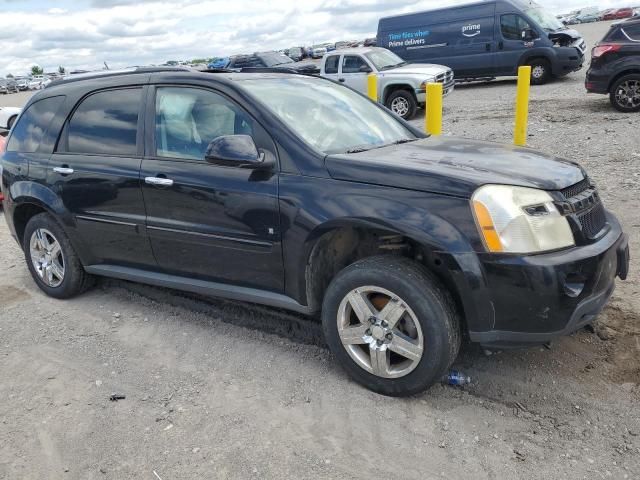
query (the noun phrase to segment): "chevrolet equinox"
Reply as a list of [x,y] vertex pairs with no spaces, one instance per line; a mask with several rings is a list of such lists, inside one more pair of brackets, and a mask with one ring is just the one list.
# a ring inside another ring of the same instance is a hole
[[66,299],[89,288],[93,276],[104,276],[272,306],[321,317],[327,343],[339,362],[356,381],[381,394],[400,396],[420,392],[439,380],[455,360],[463,336],[488,348],[535,345],[572,332],[593,321],[614,291],[615,277],[626,278],[629,262],[627,238],[616,218],[604,208],[596,188],[581,166],[530,150],[465,139],[429,137],[359,93],[330,80],[284,73],[210,73],[176,69],[139,69],[57,80],[29,100],[11,132],[2,161],[2,187],[7,225],[24,252],[27,265],[37,286],[52,297]]

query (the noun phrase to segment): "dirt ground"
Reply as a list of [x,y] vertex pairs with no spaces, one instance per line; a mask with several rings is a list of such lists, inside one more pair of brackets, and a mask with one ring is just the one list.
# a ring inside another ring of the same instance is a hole
[[[627,282],[621,282],[593,332],[584,330],[544,348],[485,355],[477,346],[465,345],[456,366],[473,377],[473,384],[459,388],[438,385],[420,396],[406,399],[387,398],[368,392],[348,379],[324,347],[319,325],[312,320],[271,309],[180,294],[172,291],[105,279],[84,296],[63,303],[46,297],[36,288],[27,271],[21,252],[0,221],[0,398],[0,479],[112,479],[271,478],[320,479],[324,478],[473,479],[640,478],[640,275],[636,259],[640,256],[640,115],[623,115],[610,108],[606,97],[585,95],[583,86],[584,70],[532,91],[529,145],[582,163],[597,183],[606,206],[619,216],[631,238],[632,272]],[[460,86],[445,102],[446,133],[510,143],[512,133],[514,81],[501,81],[483,85]],[[592,24],[580,28],[591,45],[603,35],[606,24]],[[0,98],[0,104],[24,101],[23,94]],[[125,394],[125,400],[109,402],[111,393]]]

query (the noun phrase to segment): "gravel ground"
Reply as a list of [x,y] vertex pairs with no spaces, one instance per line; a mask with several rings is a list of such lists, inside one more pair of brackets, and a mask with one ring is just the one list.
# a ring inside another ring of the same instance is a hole
[[[32,283],[20,251],[2,222],[0,229],[0,262],[5,270],[0,285],[0,478],[112,479],[259,478],[450,478],[498,479],[505,478],[640,478],[640,325],[640,283],[635,261],[628,282],[621,282],[593,332],[584,330],[544,348],[504,352],[488,356],[475,346],[465,346],[456,365],[474,378],[473,384],[462,389],[438,385],[422,395],[406,399],[385,398],[362,389],[347,378],[325,348],[317,322],[276,310],[197,297],[108,279],[83,296],[63,303],[46,297]],[[620,217],[631,237],[632,258],[640,257],[639,179],[640,145],[640,115],[623,115],[611,109],[606,98],[583,93],[584,70],[547,86],[532,88],[530,146],[581,162],[596,180],[606,205]],[[448,133],[509,143],[512,135],[514,81],[503,81],[459,87],[445,102],[445,129]],[[592,24],[580,28],[591,44],[602,36],[607,24]],[[25,94],[0,97],[0,103],[25,101]],[[110,393],[126,394],[124,401],[109,402]]]

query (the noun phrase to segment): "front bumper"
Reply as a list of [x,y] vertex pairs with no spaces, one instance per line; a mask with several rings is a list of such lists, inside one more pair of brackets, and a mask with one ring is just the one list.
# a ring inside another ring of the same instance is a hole
[[558,252],[528,256],[518,256],[483,254],[479,256],[484,279],[484,294],[489,297],[490,309],[489,324],[487,329],[469,328],[470,340],[493,348],[515,347],[546,343],[557,337],[569,334],[592,322],[605,306],[615,287],[615,277],[626,278],[629,266],[629,254],[628,237],[622,231],[616,218],[608,214],[608,232],[595,243]]
[[[415,91],[418,104],[423,105],[426,103],[426,91],[423,89],[416,89]],[[455,81],[443,85],[443,97],[447,96],[453,92],[455,88]]]

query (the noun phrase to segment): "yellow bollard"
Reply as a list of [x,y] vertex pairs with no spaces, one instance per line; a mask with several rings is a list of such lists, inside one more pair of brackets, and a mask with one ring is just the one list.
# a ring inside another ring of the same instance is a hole
[[442,123],[443,101],[443,85],[440,83],[428,83],[426,88],[425,129],[428,134],[437,136],[442,134]]
[[370,73],[367,78],[367,91],[368,97],[372,100],[376,102],[378,101],[377,82],[377,77],[375,73]]
[[516,103],[514,137],[514,144],[518,146],[525,146],[527,141],[528,112],[530,87],[531,70],[531,66],[521,66],[518,70],[517,92]]

